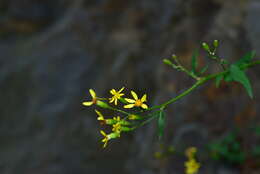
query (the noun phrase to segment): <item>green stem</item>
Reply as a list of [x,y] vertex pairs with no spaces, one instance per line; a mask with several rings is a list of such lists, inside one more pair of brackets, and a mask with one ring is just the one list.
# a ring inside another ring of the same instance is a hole
[[[202,78],[199,80],[192,86],[183,92],[179,95],[159,105],[149,108],[146,110],[144,111],[151,111],[149,110],[159,109],[163,107],[165,107],[164,108],[170,104],[174,103],[175,102],[185,96],[192,92],[192,91],[200,86],[206,82],[217,77],[217,76],[222,75],[228,72],[228,70],[226,70],[224,71],[219,73],[211,74],[207,76]],[[260,61],[255,61],[248,64],[244,65],[241,66],[242,69],[246,69],[256,65],[260,64]]]
[[125,111],[112,107],[109,107],[108,109],[119,112],[123,114],[129,115],[132,114]]

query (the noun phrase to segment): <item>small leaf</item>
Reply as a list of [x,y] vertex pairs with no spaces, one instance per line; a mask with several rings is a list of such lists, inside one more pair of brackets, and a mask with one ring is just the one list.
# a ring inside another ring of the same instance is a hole
[[198,65],[198,61],[197,60],[198,56],[199,52],[198,54],[198,49],[197,49],[193,52],[192,57],[192,73],[195,74],[196,74],[196,70]]
[[222,79],[223,79],[223,75],[218,75],[220,76],[217,76],[215,80],[216,86],[218,88]]
[[250,63],[254,57],[255,57],[256,53],[255,51],[250,51],[252,52],[249,52],[246,54],[240,59],[236,62],[233,64],[237,65],[240,65],[248,63]]
[[165,114],[163,110],[161,110],[159,114],[158,123],[158,131],[159,141],[161,139],[164,133],[165,123]]
[[243,71],[236,65],[231,65],[230,72],[230,74],[233,80],[238,82],[242,84],[246,90],[248,94],[251,98],[253,98],[253,94],[250,82],[248,78],[244,72],[245,71]]
[[199,75],[200,75],[207,71],[208,67],[208,65],[207,65],[203,67],[199,73]]

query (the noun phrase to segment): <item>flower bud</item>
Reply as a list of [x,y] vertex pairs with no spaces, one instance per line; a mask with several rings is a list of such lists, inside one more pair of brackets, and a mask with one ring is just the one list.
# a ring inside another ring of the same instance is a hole
[[214,40],[213,45],[216,49],[217,48],[219,44],[218,40]]
[[173,53],[172,57],[175,61],[177,58],[178,57],[174,54]]
[[207,43],[203,42],[202,45],[203,49],[207,51],[208,52],[210,52],[210,49]]
[[117,121],[113,119],[106,119],[105,122],[107,125],[112,125],[116,123]]
[[122,119],[119,123],[122,125],[127,125],[125,126],[130,125],[131,125],[131,123],[127,121],[123,120]]
[[172,65],[172,62],[168,59],[163,59],[164,64],[168,65]]
[[141,120],[143,118],[138,115],[132,114],[128,116],[128,119],[131,120]]
[[111,108],[108,104],[102,101],[98,100],[96,104],[98,106],[102,108],[108,109]]
[[131,128],[122,126],[121,129],[121,131],[128,132],[134,130]]
[[109,139],[119,138],[120,137],[120,133],[116,132],[112,132],[114,133],[110,133],[108,136],[108,140]]

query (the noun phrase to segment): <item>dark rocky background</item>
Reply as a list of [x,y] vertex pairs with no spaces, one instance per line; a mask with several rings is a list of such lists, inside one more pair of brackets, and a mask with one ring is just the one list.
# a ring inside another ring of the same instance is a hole
[[[154,154],[160,146],[156,134],[156,123],[151,124],[131,134],[123,136],[119,141],[111,142],[106,150],[101,148],[99,128],[94,111],[81,105],[82,101],[89,97],[88,88],[94,88],[99,95],[108,95],[108,89],[124,86],[142,93],[147,92],[150,105],[163,102],[191,85],[193,80],[181,73],[175,71],[162,64],[162,59],[177,54],[185,65],[190,66],[190,59],[192,52],[201,42],[219,39],[221,43],[219,54],[230,61],[237,59],[247,52],[254,49],[260,57],[260,0],[91,0],[0,0],[0,128],[0,173],[5,174],[105,174],[178,174],[183,173],[183,157],[173,156],[162,160],[154,158]],[[167,110],[167,127],[163,143],[167,146],[172,145],[182,150],[191,145],[199,147],[199,151],[203,151],[205,144],[226,134],[236,126],[244,130],[242,136],[245,150],[255,142],[246,127],[259,123],[260,85],[260,67],[255,67],[248,72],[252,82],[255,98],[251,101],[242,87],[236,84],[231,85],[223,84],[217,90],[211,81]],[[254,161],[246,161],[242,166],[232,166],[203,157],[201,174],[260,174],[259,165],[251,165]],[[211,65],[210,72],[218,71],[218,67]],[[210,62],[202,57],[201,65]]]

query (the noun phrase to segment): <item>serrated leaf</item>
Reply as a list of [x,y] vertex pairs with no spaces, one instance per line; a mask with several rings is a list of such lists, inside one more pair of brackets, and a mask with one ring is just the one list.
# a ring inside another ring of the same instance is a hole
[[193,52],[192,57],[192,71],[195,75],[196,74],[196,70],[198,66],[198,60],[197,60],[199,52],[198,53],[198,49],[197,49]]
[[254,57],[255,57],[256,53],[255,51],[251,51],[251,52],[246,53],[243,57],[233,64],[238,65],[240,65],[248,63],[250,63]]
[[163,110],[161,112],[160,110],[158,121],[158,131],[159,141],[161,139],[164,133],[165,123],[165,114]]
[[223,79],[223,75],[218,75],[220,76],[217,76],[215,80],[216,86],[218,88],[222,79]]
[[253,98],[253,94],[251,85],[249,80],[245,73],[236,65],[231,65],[230,72],[230,74],[233,80],[238,82],[242,84],[246,90],[248,94],[251,98]]

